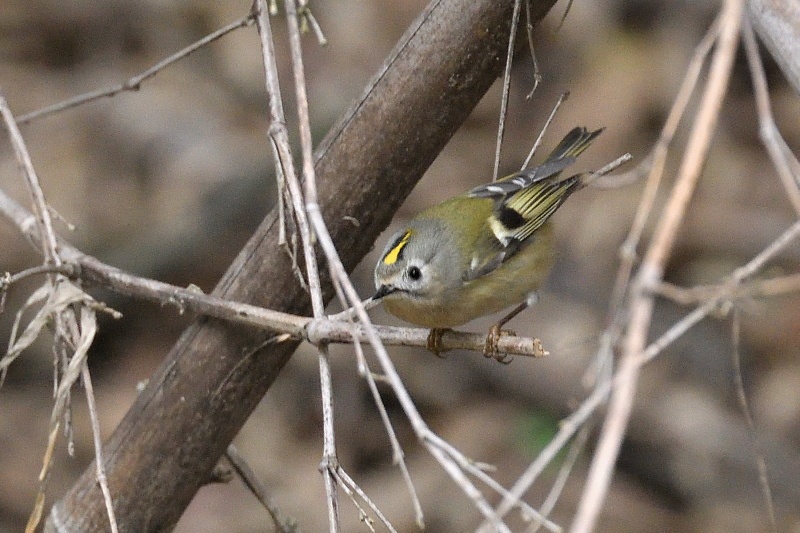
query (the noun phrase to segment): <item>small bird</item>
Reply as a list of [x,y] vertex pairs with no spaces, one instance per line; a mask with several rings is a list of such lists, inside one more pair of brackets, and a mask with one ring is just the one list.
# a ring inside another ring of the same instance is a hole
[[560,173],[576,159],[602,131],[576,127],[567,134],[542,164],[475,188],[463,195],[449,199],[420,213],[390,239],[375,268],[374,277],[377,291],[372,300],[380,299],[388,312],[408,322],[431,329],[427,348],[440,355],[442,331],[517,304],[515,308],[490,329],[483,354],[503,362],[510,361],[496,349],[499,336],[507,333],[501,327],[533,302],[554,261],[553,233],[549,218],[573,192],[585,186],[586,172],[559,180]]

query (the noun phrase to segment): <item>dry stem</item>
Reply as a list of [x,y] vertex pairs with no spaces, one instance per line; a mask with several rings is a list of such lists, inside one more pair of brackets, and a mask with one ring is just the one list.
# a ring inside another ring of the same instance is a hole
[[723,7],[719,37],[709,73],[709,79],[674,189],[633,286],[633,293],[630,309],[630,322],[626,336],[622,361],[617,375],[622,383],[613,393],[581,501],[571,529],[575,533],[588,533],[593,529],[609,487],[614,466],[631,412],[655,299],[647,290],[660,280],[679,227],[700,175],[728,83],[738,40],[743,8],[742,0],[728,0]]

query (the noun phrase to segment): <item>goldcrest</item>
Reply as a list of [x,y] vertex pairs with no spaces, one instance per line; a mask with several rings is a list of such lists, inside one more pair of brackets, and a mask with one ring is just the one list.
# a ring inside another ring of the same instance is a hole
[[578,174],[562,179],[559,174],[576,159],[603,130],[589,131],[579,126],[568,133],[542,164],[478,187],[465,194],[445,201],[422,212],[390,238],[375,268],[374,276],[377,292],[372,299],[380,299],[388,312],[408,322],[432,329],[428,347],[438,354],[435,337],[441,338],[441,330],[461,325],[481,316],[497,312],[516,304],[521,304],[493,328],[487,341],[486,355],[498,355],[492,348],[502,325],[524,308],[545,280],[554,260],[553,232],[549,218],[573,192],[583,187],[586,174]]

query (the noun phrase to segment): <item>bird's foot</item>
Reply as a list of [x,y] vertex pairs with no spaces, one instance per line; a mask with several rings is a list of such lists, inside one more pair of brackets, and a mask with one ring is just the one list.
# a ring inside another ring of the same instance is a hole
[[427,349],[440,358],[447,358],[444,354],[448,350],[442,346],[442,336],[445,331],[453,331],[449,328],[434,328],[430,330],[427,340]]
[[508,354],[500,352],[498,348],[499,339],[503,336],[515,336],[516,332],[509,330],[503,330],[499,324],[496,324],[491,327],[487,335],[484,350],[484,357],[491,357],[503,364],[509,364],[514,358]]

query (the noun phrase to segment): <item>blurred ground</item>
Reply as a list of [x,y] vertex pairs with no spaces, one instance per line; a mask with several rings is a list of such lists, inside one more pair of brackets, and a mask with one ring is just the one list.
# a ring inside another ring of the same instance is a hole
[[[50,203],[77,229],[67,237],[74,245],[121,268],[174,283],[210,289],[274,201],[262,68],[254,27],[231,34],[158,75],[139,90],[45,118],[21,127]],[[516,331],[540,337],[552,354],[547,360],[518,360],[504,367],[475,354],[453,354],[443,361],[419,350],[394,350],[393,356],[412,394],[432,427],[471,457],[497,465],[497,479],[511,484],[585,393],[581,379],[597,344],[617,266],[618,249],[629,227],[642,187],[610,190],[589,189],[573,197],[556,216],[560,259],[539,305],[513,321]],[[632,423],[599,530],[748,532],[768,530],[752,449],[732,384],[730,320],[706,320],[645,370]],[[573,125],[607,129],[580,161],[580,169],[597,168],[628,150],[640,161],[654,142],[686,69],[691,52],[715,14],[717,2],[604,0],[575,3],[561,31],[555,32],[565,3],[559,3],[535,35],[543,82],[531,101],[524,100],[533,82],[530,61],[522,58],[514,71],[503,169],[518,168],[561,90],[572,91],[545,140],[545,152]],[[0,86],[16,115],[129,78],[191,42],[247,13],[249,2],[87,1],[76,3],[5,1],[0,17]],[[795,217],[760,143],[747,66],[741,56],[705,172],[670,265],[668,280],[684,285],[715,282],[752,257],[793,222]],[[800,531],[800,299],[794,295],[746,303],[742,310],[744,379],[772,480],[780,531]],[[277,504],[307,532],[325,529],[324,491],[317,467],[322,452],[316,356],[301,348],[235,442],[270,489]],[[377,2],[341,1],[311,3],[330,43],[324,48],[305,38],[314,136],[318,141],[355,97],[425,2],[421,0]],[[0,395],[0,531],[21,531],[33,502],[51,404],[51,361],[44,341],[14,364]],[[137,383],[148,377],[189,320],[173,312],[97,291],[97,295],[125,314],[120,322],[105,321],[91,356],[103,429],[107,436],[135,397]],[[401,531],[413,531],[412,510],[375,409],[347,348],[333,350],[338,435],[342,462]],[[396,225],[423,208],[490,179],[500,88],[494,87],[470,117],[396,216]],[[386,396],[426,513],[429,531],[469,531],[478,523],[475,509],[417,444],[390,394]],[[239,533],[268,530],[268,516],[237,481],[201,489],[176,531]],[[60,446],[48,501],[62,494],[93,457],[86,408],[75,394],[75,459]],[[773,104],[781,130],[792,148],[800,147],[800,100],[767,59]],[[16,272],[39,261],[13,227],[0,225],[0,270]],[[0,144],[0,186],[25,203],[26,194],[5,135]],[[582,457],[553,518],[567,526],[578,501],[589,456]],[[14,314],[32,286],[12,290],[0,322],[0,338],[7,339]],[[662,302],[656,311],[656,332],[665,330],[686,311]],[[771,267],[771,274],[797,272],[800,248],[796,245]],[[354,273],[364,296],[370,294],[374,253]],[[365,531],[346,500],[342,512],[346,531]],[[528,500],[540,504],[549,485],[539,484]],[[668,181],[680,161],[678,152],[668,162]],[[277,43],[285,43],[281,18],[275,24]],[[291,77],[281,48],[285,89]],[[492,322],[488,319],[468,326],[478,332]],[[396,323],[378,310],[376,321]]]

